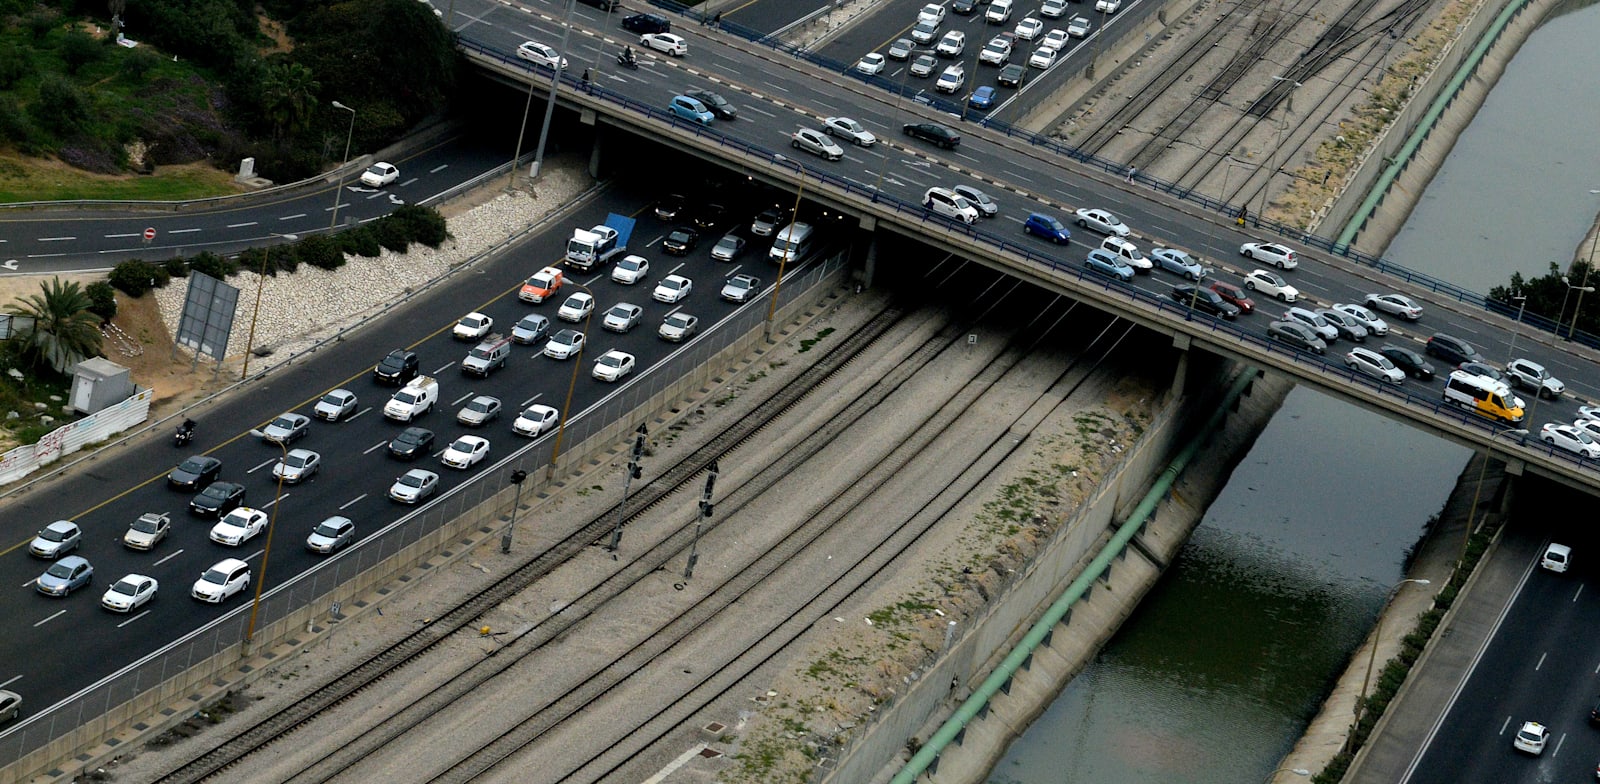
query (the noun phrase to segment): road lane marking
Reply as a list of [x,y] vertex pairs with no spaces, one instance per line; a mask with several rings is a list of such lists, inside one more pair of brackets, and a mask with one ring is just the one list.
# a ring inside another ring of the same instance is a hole
[[280,501],[288,498],[293,494],[286,492],[272,501],[260,507],[263,510],[271,508]]
[[443,372],[456,364],[454,360],[434,370],[430,375],[437,376]]
[[539,393],[525,400],[520,406],[524,409],[536,401],[541,398],[543,393]]
[[147,609],[142,612],[129,618],[123,622],[118,624],[116,628],[122,628],[144,617],[151,612]]
[[62,609],[51,615],[46,617],[35,623],[32,625],[36,628],[54,619],[59,617],[65,613],[67,609]]
[[192,233],[200,231],[200,228],[189,228],[187,229],[176,229],[167,231],[169,234]]
[[69,241],[75,240],[78,238],[74,236],[62,236],[60,237],[45,237],[37,239],[40,242],[46,242]]
[[385,446],[387,442],[381,441],[369,448],[364,451],[363,454],[369,454]]
[[363,415],[373,410],[372,405],[361,410],[349,417],[346,421],[353,421]]
[[364,493],[344,504],[338,507],[338,511],[343,511],[358,502],[366,498],[368,494]]
[[469,391],[469,392],[453,401],[452,405],[459,405],[462,401],[466,400],[474,395],[474,393]]
[[428,171],[431,174],[435,174],[448,168],[449,164],[442,164]]
[[280,458],[271,458],[264,462],[255,466],[252,468],[247,470],[247,474],[252,474],[256,471],[273,463]]
[[138,232],[131,233],[111,234],[103,235],[105,238],[131,238],[142,237],[142,233]]
[[158,566],[180,555],[186,551],[184,549],[180,549],[162,558],[154,563]]
[[305,213],[300,213],[281,217],[277,220],[283,221],[296,219],[305,217],[308,215]]
[[248,222],[233,224],[228,224],[226,228],[240,228],[258,225],[258,222],[252,221]]

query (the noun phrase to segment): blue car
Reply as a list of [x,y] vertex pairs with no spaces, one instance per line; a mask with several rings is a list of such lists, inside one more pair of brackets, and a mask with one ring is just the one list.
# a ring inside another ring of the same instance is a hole
[[1098,248],[1090,251],[1085,262],[1085,267],[1091,271],[1117,278],[1125,282],[1131,282],[1135,274],[1134,269],[1117,256],[1107,251]]
[[78,588],[87,585],[92,581],[93,569],[87,560],[80,556],[73,555],[62,558],[51,565],[35,582],[36,589],[45,595],[65,597]]
[[714,118],[713,113],[698,99],[686,96],[680,95],[674,97],[669,104],[668,109],[669,113],[679,118],[695,122],[704,125],[710,125]]
[[1063,223],[1054,217],[1038,213],[1031,213],[1024,223],[1023,230],[1027,234],[1043,237],[1058,244],[1067,244],[1071,236],[1070,232]]
[[992,86],[981,86],[969,96],[968,106],[973,109],[982,110],[988,110],[994,107],[995,99],[995,95],[996,89]]

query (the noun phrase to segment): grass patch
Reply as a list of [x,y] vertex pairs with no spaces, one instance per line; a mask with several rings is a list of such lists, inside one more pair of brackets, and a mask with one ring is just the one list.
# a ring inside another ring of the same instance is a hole
[[797,353],[804,353],[808,351],[823,339],[834,333],[835,329],[830,327],[818,331],[816,337],[802,340]]
[[0,154],[0,202],[9,203],[33,201],[84,200],[136,200],[169,201],[213,197],[241,192],[228,173],[199,164],[163,168],[155,175],[100,175],[69,168],[63,164]]

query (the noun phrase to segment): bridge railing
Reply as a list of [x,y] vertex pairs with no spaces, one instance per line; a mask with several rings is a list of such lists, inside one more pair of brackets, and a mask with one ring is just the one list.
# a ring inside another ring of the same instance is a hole
[[[1361,251],[1299,227],[1251,214],[1245,217],[1249,226],[1366,266],[1448,299],[1504,315],[1515,316],[1515,307],[1465,288]],[[796,58],[827,71],[862,81],[897,95],[911,98],[943,113],[968,122],[963,102],[926,94],[921,88],[880,76],[857,73],[851,64],[828,58],[731,21],[719,21],[715,26],[721,31]],[[1038,134],[997,119],[983,118],[971,122],[1115,176],[1125,176],[1128,164],[1094,155],[1050,136]],[[1134,182],[1229,218],[1237,218],[1240,206],[1222,202],[1196,190],[1138,171],[1133,178]],[[1552,319],[1527,313],[1522,321],[1532,329],[1549,332],[1594,349],[1600,349],[1600,337],[1565,324],[1558,327]],[[648,0],[650,5],[698,25],[712,22],[712,16],[673,0]]]

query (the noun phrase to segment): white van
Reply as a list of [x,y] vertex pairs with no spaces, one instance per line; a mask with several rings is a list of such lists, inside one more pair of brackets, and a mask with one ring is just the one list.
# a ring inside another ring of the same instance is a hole
[[1525,403],[1516,397],[1504,382],[1461,371],[1454,371],[1449,375],[1443,394],[1444,400],[1481,415],[1508,424],[1520,423],[1524,417]]
[[769,253],[769,262],[793,262],[801,260],[809,253],[814,228],[808,224],[800,222],[793,222],[778,232]]

